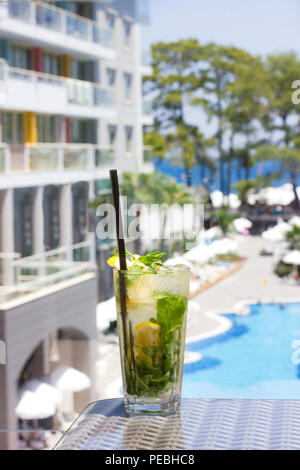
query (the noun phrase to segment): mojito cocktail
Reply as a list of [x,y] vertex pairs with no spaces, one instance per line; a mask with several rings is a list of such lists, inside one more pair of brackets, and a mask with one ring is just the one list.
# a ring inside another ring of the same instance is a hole
[[124,271],[119,271],[117,257],[110,258],[109,263],[114,266],[114,278],[118,320],[118,329],[125,404],[127,411],[131,414],[146,412],[170,413],[177,409],[180,401],[184,357],[186,322],[190,273],[186,267],[181,265],[173,267],[164,266],[162,262],[163,253],[156,252],[143,256],[127,254],[127,261],[128,270]]

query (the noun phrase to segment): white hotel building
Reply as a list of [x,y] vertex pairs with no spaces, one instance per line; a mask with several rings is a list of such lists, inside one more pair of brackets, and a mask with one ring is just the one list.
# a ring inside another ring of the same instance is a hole
[[[89,230],[87,205],[89,200],[108,187],[108,168],[113,167],[123,170],[139,171],[146,168],[143,155],[143,126],[152,124],[150,103],[142,100],[142,75],[151,72],[151,68],[143,63],[140,45],[140,25],[147,21],[145,0],[60,1],[56,2],[10,0],[0,3],[0,340],[5,342],[5,364],[0,363],[0,429],[17,429],[16,405],[18,400],[18,389],[27,379],[42,377],[61,364],[72,366],[85,372],[91,377],[93,385],[96,329],[95,309],[97,301],[94,236]],[[17,448],[17,432],[0,432],[0,449]],[[94,386],[75,395],[75,405],[78,409],[96,397]]]

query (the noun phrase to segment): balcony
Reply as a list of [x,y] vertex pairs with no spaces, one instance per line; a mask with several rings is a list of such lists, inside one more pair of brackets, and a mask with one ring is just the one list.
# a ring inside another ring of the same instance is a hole
[[34,294],[43,288],[53,286],[61,282],[73,279],[83,274],[90,273],[94,270],[94,242],[91,236],[86,241],[73,245],[60,247],[53,250],[23,258],[19,258],[18,254],[0,253],[0,304],[29,294]]
[[7,174],[5,173],[43,171],[47,172],[52,171],[77,170],[92,170],[113,164],[115,159],[115,147],[105,147],[92,144],[76,144],[48,143],[40,144],[28,144],[24,146],[22,150],[17,153],[13,153],[9,145],[4,144],[0,144],[0,173]]
[[36,1],[11,0],[1,5],[2,15],[0,22],[0,30],[4,32],[9,33],[15,37],[20,37],[28,39],[35,38],[35,45],[54,45],[63,51],[67,52],[72,51],[95,59],[100,57],[107,58],[114,58],[115,54],[112,48],[113,46],[111,31],[99,28],[97,23],[87,18],[75,14],[47,3]]
[[38,112],[80,116],[90,118],[97,118],[104,117],[111,114],[111,109],[114,103],[114,92],[112,89],[103,87],[99,84],[91,82],[42,73],[20,68],[8,67],[6,60],[0,59],[0,77],[1,83],[5,85],[0,91],[0,107],[13,110],[24,111],[28,110]]

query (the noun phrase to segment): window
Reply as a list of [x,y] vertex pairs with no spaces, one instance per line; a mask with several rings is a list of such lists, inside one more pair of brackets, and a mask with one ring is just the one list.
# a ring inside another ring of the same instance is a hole
[[113,31],[115,22],[115,16],[113,14],[106,12],[106,21],[107,29],[110,29],[108,30]]
[[59,57],[55,55],[47,53],[46,52],[43,56],[43,69],[44,73],[56,75],[59,75]]
[[127,22],[125,22],[124,25],[124,40],[125,48],[130,48],[131,46],[131,24]]
[[22,145],[23,143],[23,115],[20,113],[16,113],[15,116],[15,124],[16,140],[16,144],[18,145]]
[[88,126],[91,126],[91,121],[89,121],[78,119],[72,119],[71,124],[71,139],[72,143],[87,143],[89,142],[88,133]]
[[117,126],[115,125],[108,125],[108,130],[109,144],[110,146],[114,146],[116,141]]
[[75,59],[74,58],[71,62],[71,77],[75,79],[82,80],[84,80],[84,63],[79,61]]
[[12,113],[4,113],[3,126],[3,141],[8,144],[11,144],[13,140],[13,117]]
[[107,68],[106,73],[107,71],[107,83],[109,87],[113,87],[115,85],[116,77],[116,71],[115,69]]
[[55,128],[55,116],[39,115],[37,117],[37,124],[38,142],[41,143],[52,143],[56,141]]
[[125,96],[125,100],[127,101],[131,101],[132,97],[132,75],[128,73],[124,73],[124,78]]
[[125,126],[125,140],[126,138],[125,146],[126,154],[127,156],[131,156],[132,152],[132,144],[133,128],[130,126]]
[[19,68],[30,69],[30,53],[29,49],[17,46],[12,46],[11,51],[11,61],[10,65],[13,67]]
[[22,113],[17,113],[5,112],[3,115],[3,125],[2,138],[4,143],[15,145],[22,145],[24,140],[23,137],[23,117]]
[[50,185],[45,187],[44,192],[43,202],[44,218],[44,241],[45,249],[48,250],[54,249],[59,246],[60,236],[59,196],[58,186]]

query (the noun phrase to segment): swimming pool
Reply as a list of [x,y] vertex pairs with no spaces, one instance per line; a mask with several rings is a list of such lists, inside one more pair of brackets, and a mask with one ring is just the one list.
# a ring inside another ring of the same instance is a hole
[[284,308],[279,304],[267,304],[250,305],[250,314],[245,317],[240,317],[234,314],[223,314],[232,321],[232,328],[225,333],[214,337],[187,344],[186,350],[201,353],[202,359],[196,362],[185,365],[184,370],[182,396],[187,397],[214,398],[273,398],[300,399],[300,303],[287,303]]

